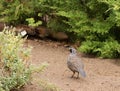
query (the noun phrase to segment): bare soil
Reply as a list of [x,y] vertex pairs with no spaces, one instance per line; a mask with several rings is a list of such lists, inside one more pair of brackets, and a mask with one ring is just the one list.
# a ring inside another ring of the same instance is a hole
[[64,43],[54,42],[50,41],[34,40],[27,40],[27,42],[26,44],[30,45],[33,47],[31,60],[32,62],[35,66],[39,66],[41,63],[45,62],[49,63],[49,65],[45,71],[39,74],[40,73],[37,73],[33,75],[33,79],[37,79],[35,80],[33,80],[31,84],[27,85],[24,90],[25,91],[42,91],[40,86],[39,86],[37,82],[41,79],[45,79],[52,83],[56,84],[61,90],[62,91],[120,91],[120,59],[106,59],[94,58],[86,56],[81,53],[78,53],[85,66],[85,70],[87,74],[87,77],[85,78],[75,79],[77,78],[71,78],[72,72],[68,69],[66,64],[67,58],[69,54],[69,51],[64,47]]

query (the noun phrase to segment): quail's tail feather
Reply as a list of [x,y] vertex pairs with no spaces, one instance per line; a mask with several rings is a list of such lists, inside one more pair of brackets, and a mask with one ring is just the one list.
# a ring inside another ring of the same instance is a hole
[[79,69],[79,73],[80,73],[82,77],[86,77],[86,74],[84,70],[83,69]]

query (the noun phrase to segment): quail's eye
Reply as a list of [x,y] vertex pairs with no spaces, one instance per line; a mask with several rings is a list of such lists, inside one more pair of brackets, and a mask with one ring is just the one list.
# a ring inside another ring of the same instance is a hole
[[72,49],[70,49],[71,54],[72,53]]

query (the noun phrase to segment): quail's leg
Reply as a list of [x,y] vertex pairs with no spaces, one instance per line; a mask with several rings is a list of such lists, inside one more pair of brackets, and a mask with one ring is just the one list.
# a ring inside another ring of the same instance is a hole
[[79,72],[77,72],[78,74],[76,78],[77,80],[79,77]]
[[75,73],[73,70],[73,75],[70,77],[73,78]]

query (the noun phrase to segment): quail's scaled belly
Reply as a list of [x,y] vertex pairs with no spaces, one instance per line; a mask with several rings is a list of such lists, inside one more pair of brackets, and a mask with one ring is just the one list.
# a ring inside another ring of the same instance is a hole
[[67,65],[68,63],[68,67],[71,71],[76,72],[77,72],[77,67],[70,61],[68,61]]

